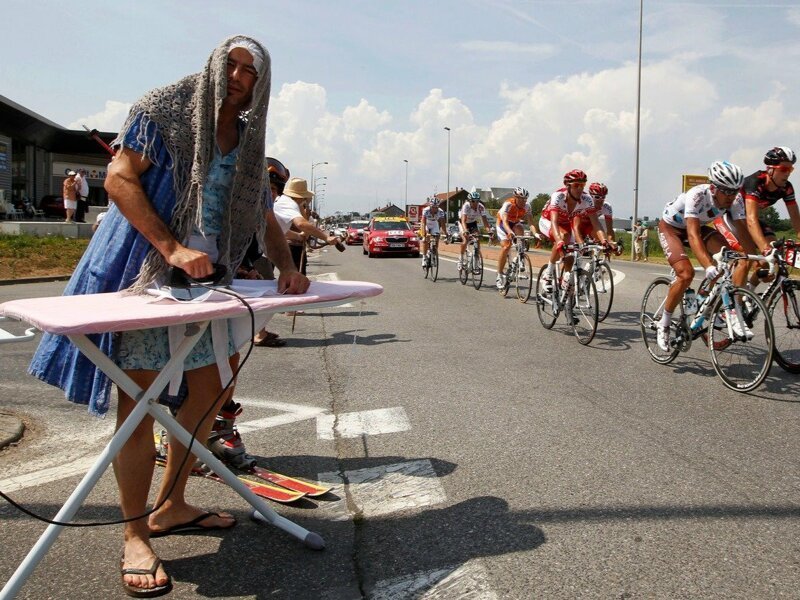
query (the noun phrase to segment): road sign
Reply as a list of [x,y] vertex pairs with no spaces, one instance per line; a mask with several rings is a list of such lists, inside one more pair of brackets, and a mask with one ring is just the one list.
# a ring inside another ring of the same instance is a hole
[[684,174],[682,177],[682,191],[685,192],[694,186],[708,183],[708,177],[704,175],[694,175]]

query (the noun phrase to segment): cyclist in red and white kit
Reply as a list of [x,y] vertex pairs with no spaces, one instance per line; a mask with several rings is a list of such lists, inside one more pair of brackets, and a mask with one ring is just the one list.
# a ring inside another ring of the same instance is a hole
[[[607,186],[602,183],[596,182],[589,185],[589,194],[593,199],[595,211],[602,229],[608,241],[615,241],[615,234],[613,228],[613,210],[610,204],[605,202],[608,192]],[[590,238],[597,239],[594,228],[588,215],[585,214],[577,216],[573,225],[581,239]]]
[[[724,214],[728,214],[739,239],[747,246],[751,243],[745,224],[743,199],[739,191],[744,179],[741,169],[735,165],[721,160],[710,165],[708,173],[710,183],[695,186],[666,205],[658,226],[659,240],[670,265],[677,275],[668,292],[661,321],[657,328],[657,344],[664,352],[669,351],[670,327],[673,312],[680,302],[685,290],[691,285],[695,272],[684,247],[689,246],[705,271],[705,278],[710,281],[720,274],[711,256],[729,243],[720,233],[707,225]],[[734,272],[733,283],[742,286],[747,272],[747,261],[741,261]],[[740,322],[734,313],[732,326],[737,335],[753,337],[745,322]]]
[[[565,174],[563,180],[565,187],[554,192],[542,211],[539,223],[539,228],[542,234],[554,243],[548,266],[543,276],[544,291],[551,290],[554,267],[564,246],[575,241],[577,234],[579,241],[583,243],[583,236],[575,231],[574,222],[580,217],[586,217],[601,242],[606,244],[606,236],[599,222],[593,198],[584,191],[587,180],[587,176],[582,170],[574,169]],[[563,276],[566,280],[574,262],[570,256],[564,259]]]

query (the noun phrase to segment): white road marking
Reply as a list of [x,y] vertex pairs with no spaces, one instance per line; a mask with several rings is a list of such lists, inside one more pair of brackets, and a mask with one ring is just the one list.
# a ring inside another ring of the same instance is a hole
[[345,413],[338,416],[338,423],[335,415],[328,414],[317,417],[317,435],[319,439],[331,440],[338,436],[344,438],[355,438],[364,435],[375,435],[406,431],[412,427],[402,406],[393,408],[381,409],[349,413]]
[[463,565],[444,568],[390,579],[378,582],[373,590],[366,596],[371,600],[404,600],[409,599],[430,600],[458,598],[465,600],[495,600],[499,597],[490,589],[488,573],[483,565],[476,561],[470,561]]
[[[349,483],[349,494],[356,511],[364,517],[376,517],[412,508],[426,507],[446,502],[446,494],[430,461],[426,459],[411,461],[345,472],[346,479]],[[337,521],[347,509],[344,493],[337,493],[342,499],[337,502],[325,504],[325,512],[330,511]],[[328,472],[317,475],[319,480],[333,484],[343,485],[343,480],[338,472]]]
[[0,489],[6,493],[13,492],[29,487],[36,486],[74,476],[83,476],[97,459],[97,455],[79,458],[75,461],[17,476],[6,479],[0,480]]
[[328,409],[288,403],[268,401],[249,398],[241,398],[237,397],[237,401],[244,405],[257,406],[282,411],[282,414],[241,422],[237,421],[236,425],[240,433],[245,433],[316,418],[328,412]]

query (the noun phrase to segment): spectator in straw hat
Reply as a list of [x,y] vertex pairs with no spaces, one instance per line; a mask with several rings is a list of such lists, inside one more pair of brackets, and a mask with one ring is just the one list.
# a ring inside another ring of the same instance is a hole
[[[325,241],[329,246],[341,241],[338,237],[328,233],[316,226],[308,220],[308,203],[314,194],[308,190],[307,180],[295,177],[288,180],[284,188],[283,193],[274,203],[274,214],[282,231],[290,237],[290,232],[298,232],[306,236],[310,235]],[[304,245],[290,245],[290,249],[296,267],[305,275]]]

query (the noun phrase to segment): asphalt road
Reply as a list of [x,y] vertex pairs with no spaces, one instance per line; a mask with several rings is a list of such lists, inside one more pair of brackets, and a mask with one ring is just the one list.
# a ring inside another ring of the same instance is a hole
[[[665,267],[621,262],[614,309],[589,347],[580,346],[562,320],[549,332],[540,326],[534,305],[458,284],[454,262],[443,261],[439,282],[424,281],[418,259],[368,259],[352,247],[347,253],[324,252],[311,259],[310,273],[381,283],[385,294],[354,305],[299,314],[293,335],[290,318],[279,314],[270,326],[290,341],[285,349],[255,348],[240,377],[237,395],[245,404],[243,435],[249,451],[272,469],[335,483],[334,494],[276,510],[326,538],[327,549],[316,553],[276,529],[251,523],[247,505],[222,484],[192,478],[189,498],[209,509],[226,509],[238,516],[241,523],[229,533],[156,539],[154,544],[175,582],[174,598],[427,598],[800,598],[800,411],[798,378],[773,367],[767,382],[747,396],[727,390],[715,376],[706,348],[699,343],[667,367],[651,362],[642,344],[636,321],[644,288]],[[63,400],[61,393],[23,374],[36,342],[2,346],[1,406],[23,415],[29,427],[21,444],[0,453],[0,488],[37,512],[53,516],[110,435],[114,415],[101,421]],[[122,598],[118,572],[121,537],[118,527],[65,530],[20,594],[21,598]],[[45,527],[3,503],[0,507],[0,582],[5,582]],[[108,519],[119,515],[113,476],[107,472],[79,514],[82,519]],[[0,286],[0,300],[58,294],[64,283]]]

